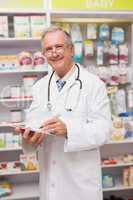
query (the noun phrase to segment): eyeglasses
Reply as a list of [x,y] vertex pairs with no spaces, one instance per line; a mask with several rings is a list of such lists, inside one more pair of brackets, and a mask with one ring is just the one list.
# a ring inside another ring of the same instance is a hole
[[59,54],[64,54],[65,50],[68,45],[69,44],[56,44],[58,45],[51,46],[44,49],[44,53],[46,56],[50,56],[54,53]]

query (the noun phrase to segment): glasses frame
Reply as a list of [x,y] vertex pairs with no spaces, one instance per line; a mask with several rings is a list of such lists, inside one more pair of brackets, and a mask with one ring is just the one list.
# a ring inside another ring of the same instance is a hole
[[65,51],[67,48],[68,47],[71,45],[66,43],[64,44],[58,44],[45,48],[47,49],[44,48],[43,54],[47,57],[49,57],[53,55],[53,53],[54,53],[58,54],[63,55]]

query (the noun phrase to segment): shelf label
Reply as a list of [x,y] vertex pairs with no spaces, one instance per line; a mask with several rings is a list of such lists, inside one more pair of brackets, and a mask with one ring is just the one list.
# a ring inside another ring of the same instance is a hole
[[103,11],[101,10],[112,11],[133,11],[133,0],[81,0],[72,0],[74,1],[69,0],[65,1],[59,0],[52,0],[52,9],[56,9],[71,10],[98,10]]
[[44,7],[44,0],[39,0],[35,1],[31,0],[3,0],[5,1],[1,0],[0,1],[1,9],[9,8],[9,11],[13,9],[43,9]]

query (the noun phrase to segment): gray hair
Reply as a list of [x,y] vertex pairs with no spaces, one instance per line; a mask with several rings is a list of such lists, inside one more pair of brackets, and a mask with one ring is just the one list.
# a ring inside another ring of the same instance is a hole
[[73,45],[71,37],[69,33],[65,31],[60,27],[55,25],[51,25],[51,26],[45,29],[42,34],[41,40],[42,48],[43,51],[44,47],[44,39],[46,35],[47,34],[53,32],[60,31],[64,33],[66,38],[66,44],[68,44]]

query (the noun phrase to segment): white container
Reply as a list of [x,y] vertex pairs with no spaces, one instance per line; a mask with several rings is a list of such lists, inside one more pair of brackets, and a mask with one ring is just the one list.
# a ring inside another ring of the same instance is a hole
[[11,86],[11,98],[20,98],[21,96],[21,87],[19,86]]
[[6,146],[8,148],[12,148],[13,146],[13,133],[9,133],[11,132],[5,134]]
[[14,135],[13,136],[13,147],[15,148],[20,147],[20,135],[16,135],[18,134]]
[[120,89],[116,92],[116,96],[117,110],[118,114],[123,113],[127,111],[126,108],[126,94],[124,89]]
[[11,122],[15,123],[23,121],[22,120],[22,111],[20,110],[13,110],[9,111],[11,112]]
[[23,76],[23,84],[24,88],[29,87],[33,85],[37,78],[37,76],[35,75],[31,75],[33,76]]
[[128,108],[133,108],[133,88],[132,88],[128,90],[127,93],[127,100]]
[[32,86],[28,86],[23,88],[24,92],[24,98],[31,98],[32,96]]
[[31,37],[37,38],[41,38],[42,33],[44,29],[46,26],[46,16],[40,16],[42,15],[38,16],[35,15],[31,16],[30,17],[30,21],[31,25],[30,23],[31,27],[30,25],[31,29]]
[[0,37],[8,37],[8,17],[6,16],[0,16]]
[[30,36],[30,25],[29,16],[14,16],[14,33],[16,38],[29,38]]

